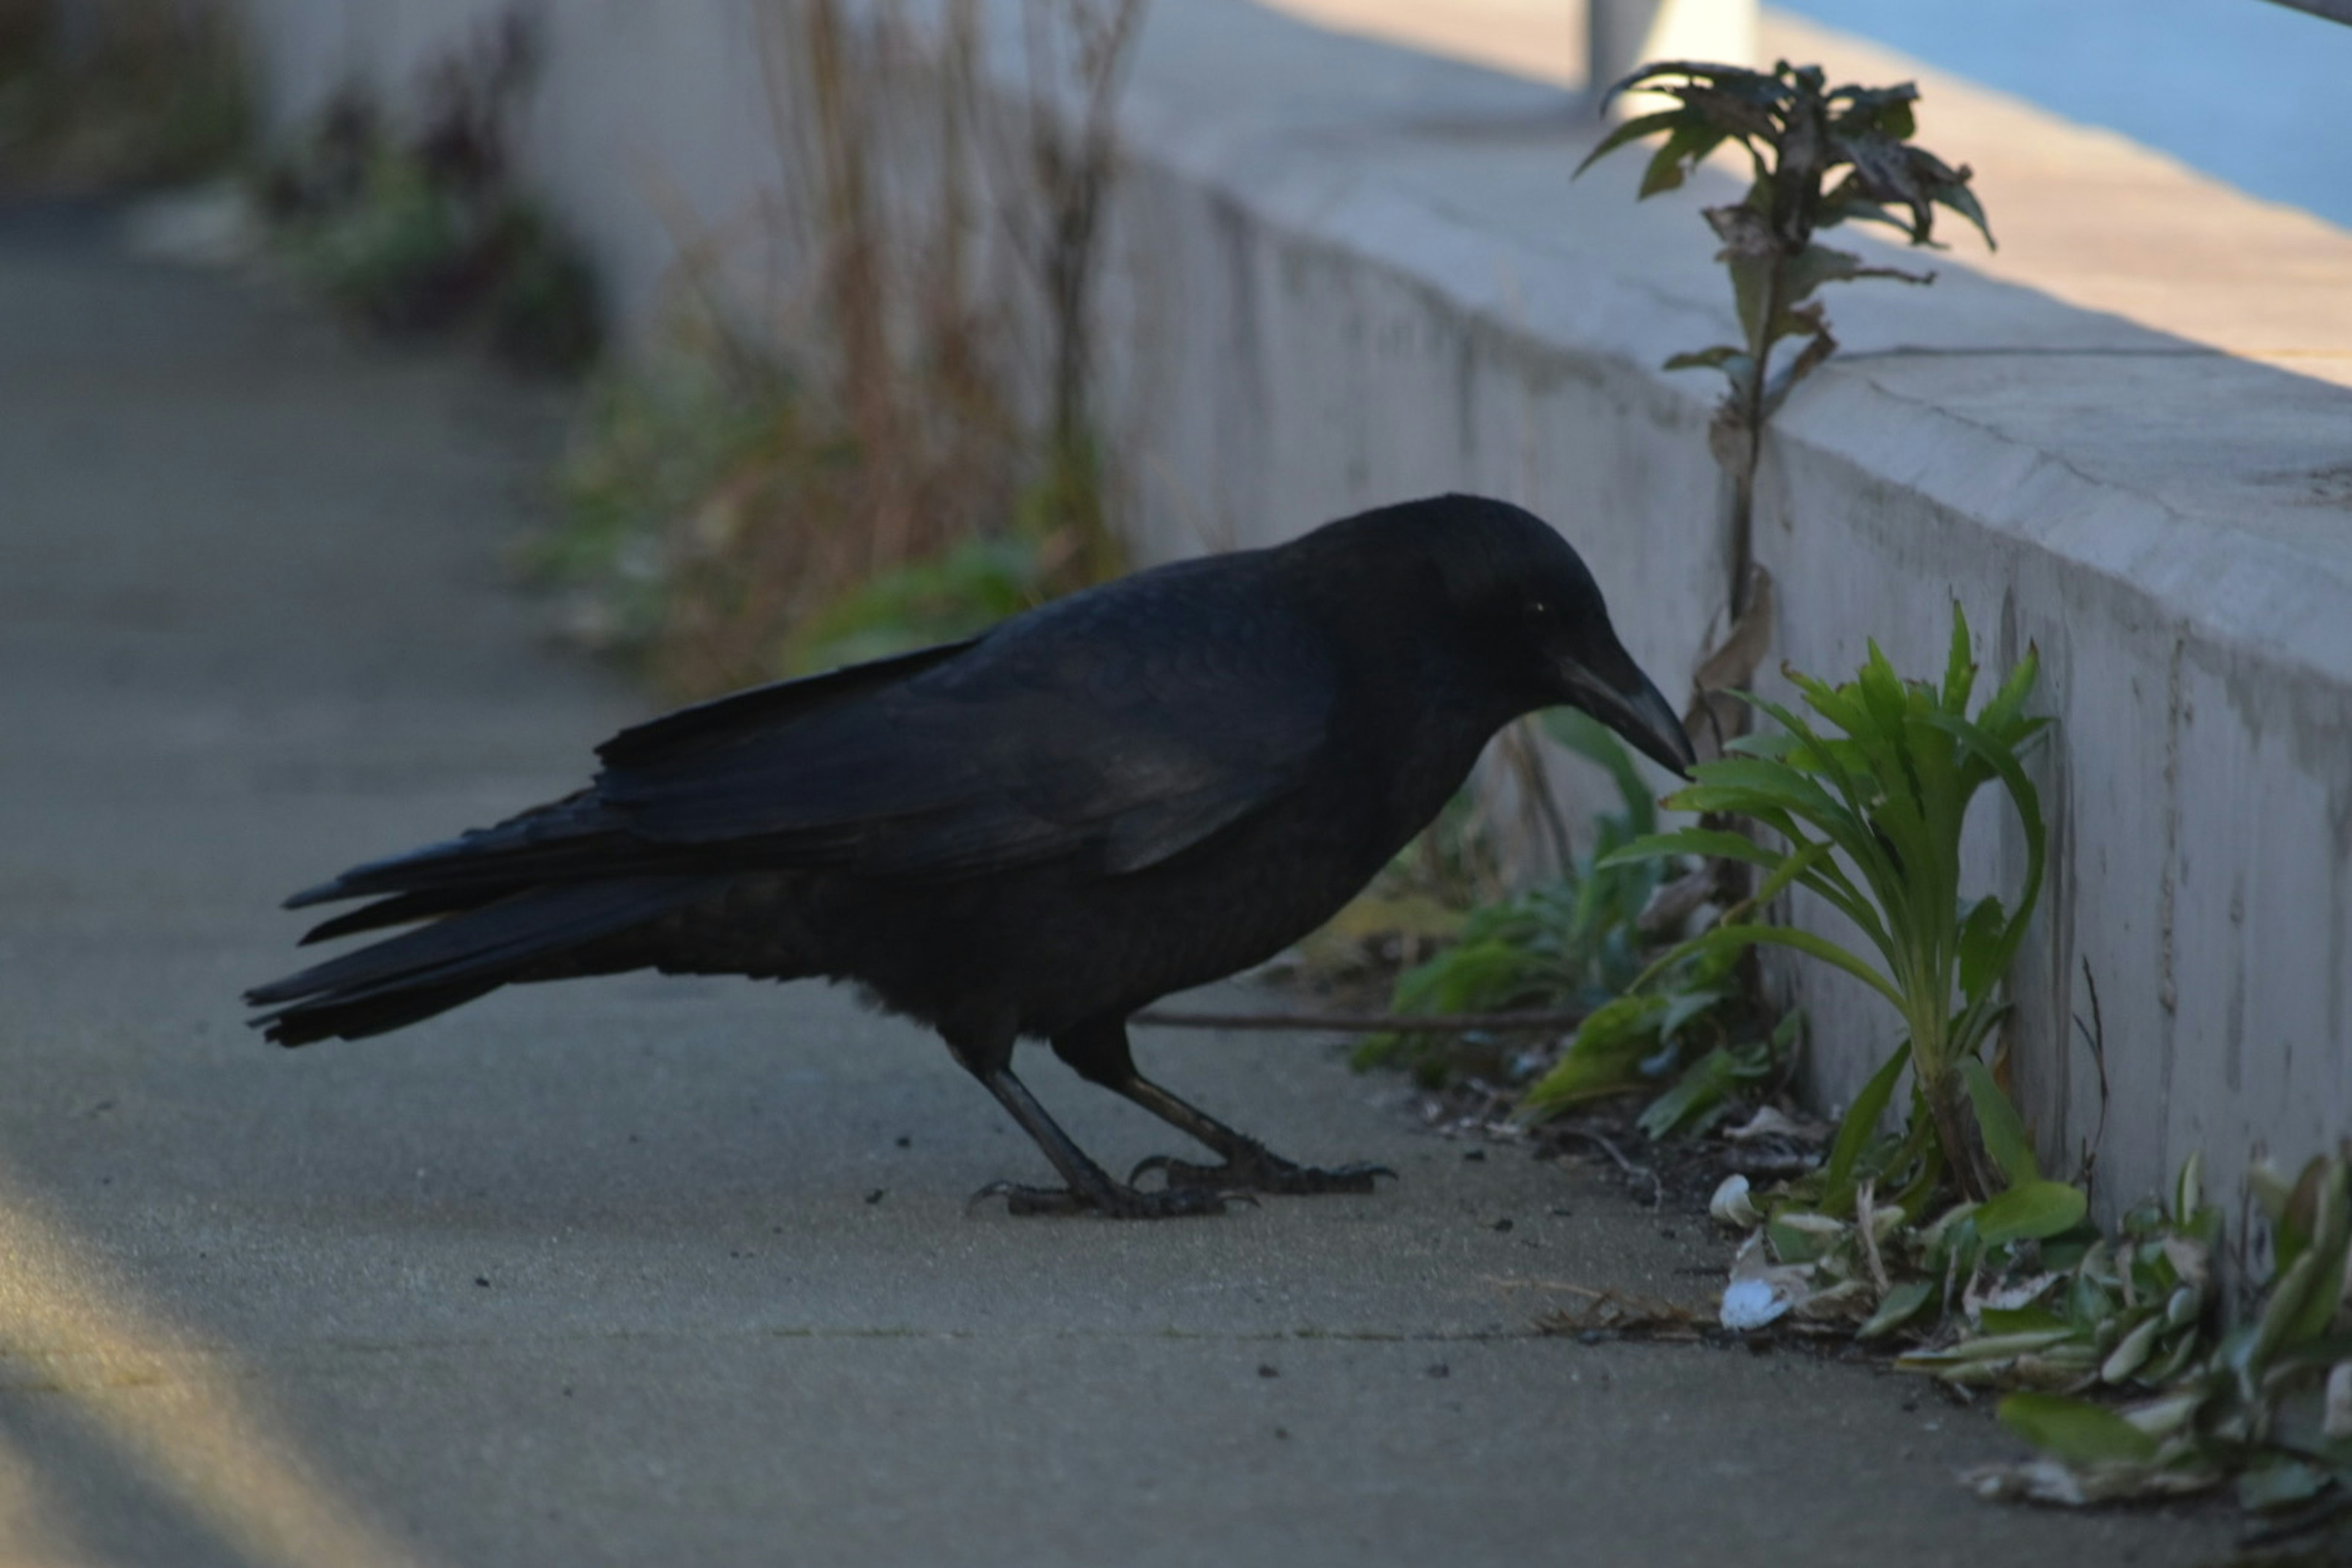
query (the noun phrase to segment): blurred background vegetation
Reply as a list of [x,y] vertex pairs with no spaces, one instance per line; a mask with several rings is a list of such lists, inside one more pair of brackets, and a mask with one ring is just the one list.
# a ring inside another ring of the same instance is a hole
[[0,0],[0,193],[68,195],[182,182],[217,172],[243,153],[253,129],[253,114],[238,41],[226,7],[202,0]]

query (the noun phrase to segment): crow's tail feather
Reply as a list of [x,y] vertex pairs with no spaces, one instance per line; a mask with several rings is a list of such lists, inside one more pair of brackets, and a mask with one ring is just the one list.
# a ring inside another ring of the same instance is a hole
[[267,1038],[291,1048],[328,1038],[358,1039],[395,1030],[476,999],[499,987],[500,981],[475,981],[437,986],[421,985],[350,1001],[320,1000],[299,1004],[255,1020],[256,1026],[266,1028]]
[[[394,1029],[469,1001],[512,981],[581,971],[563,968],[565,955],[659,919],[712,891],[713,879],[699,876],[650,876],[530,888],[451,913],[423,926],[247,992],[246,1001],[270,1010],[252,1021],[273,1040],[292,1047],[328,1037],[356,1038]],[[350,931],[436,912],[395,898],[331,923]]]

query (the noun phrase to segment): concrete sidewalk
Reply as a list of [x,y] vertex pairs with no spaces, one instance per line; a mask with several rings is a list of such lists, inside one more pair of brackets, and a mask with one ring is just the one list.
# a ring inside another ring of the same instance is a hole
[[[1390,1082],[1348,1073],[1331,1042],[1160,1036],[1143,1047],[1161,1077],[1303,1160],[1383,1160],[1403,1178],[1376,1196],[1276,1201],[1217,1220],[1148,1226],[1014,1219],[964,1199],[991,1178],[1043,1174],[1035,1152],[928,1037],[824,990],[634,978],[504,994],[389,1040],[282,1054],[241,1027],[236,991],[293,963],[281,895],[360,858],[472,826],[577,784],[593,743],[643,706],[617,683],[534,647],[499,564],[560,436],[560,407],[462,363],[362,348],[277,297],[114,258],[97,216],[0,217],[0,1563],[590,1564],[1332,1563],[2193,1564],[2226,1550],[2229,1521],[2212,1510],[2082,1518],[1979,1505],[1952,1475],[2010,1447],[1990,1420],[1919,1387],[1809,1355],[1541,1339],[1527,1326],[1572,1283],[1700,1299],[1727,1251],[1700,1216],[1642,1211],[1590,1173],[1441,1141],[1413,1127]],[[1034,1084],[1081,1140],[1114,1163],[1167,1147],[1157,1125],[1038,1059]]]

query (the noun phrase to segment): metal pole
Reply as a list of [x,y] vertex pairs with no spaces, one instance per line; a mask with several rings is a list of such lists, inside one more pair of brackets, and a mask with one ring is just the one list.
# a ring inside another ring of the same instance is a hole
[[[1647,60],[1679,58],[1749,65],[1756,63],[1757,0],[1588,0],[1588,58],[1590,88],[1602,90]],[[2352,4],[2352,0],[2325,0],[2330,4]]]

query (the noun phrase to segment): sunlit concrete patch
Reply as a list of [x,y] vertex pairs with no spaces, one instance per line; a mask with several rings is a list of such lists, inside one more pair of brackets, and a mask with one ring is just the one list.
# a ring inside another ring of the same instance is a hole
[[[5,1178],[0,1178],[0,1409],[22,1400],[59,1399],[133,1471],[205,1524],[243,1559],[257,1564],[386,1568],[425,1562],[310,1466],[271,1419],[229,1355],[187,1343],[173,1328],[134,1304],[128,1288],[77,1251]],[[0,1561],[14,1563],[87,1562],[54,1508],[39,1458],[0,1442]]]

